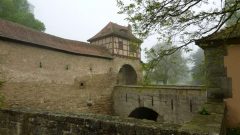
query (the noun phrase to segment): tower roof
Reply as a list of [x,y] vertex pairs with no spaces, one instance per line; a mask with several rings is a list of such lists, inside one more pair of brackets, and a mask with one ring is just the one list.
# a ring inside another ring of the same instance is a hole
[[138,42],[142,42],[141,40],[136,37],[132,34],[131,26],[130,25],[126,27],[124,26],[122,26],[112,22],[109,22],[103,29],[94,36],[92,38],[88,39],[89,42],[96,41],[96,40],[104,38],[110,36],[115,36],[119,37],[133,41]]

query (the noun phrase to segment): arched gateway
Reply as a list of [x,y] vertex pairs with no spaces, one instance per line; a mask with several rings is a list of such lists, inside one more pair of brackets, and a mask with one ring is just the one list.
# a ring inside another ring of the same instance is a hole
[[119,71],[118,76],[117,84],[124,85],[136,85],[137,83],[137,74],[133,67],[130,65],[126,64],[124,65],[123,65]]

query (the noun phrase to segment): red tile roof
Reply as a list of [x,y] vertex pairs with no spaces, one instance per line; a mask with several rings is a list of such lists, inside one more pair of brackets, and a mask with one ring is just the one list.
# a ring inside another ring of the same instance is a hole
[[79,55],[91,56],[96,57],[100,57],[104,58],[111,59],[112,57],[109,51],[105,48],[87,43],[83,42],[70,40],[61,38],[41,32],[26,27],[15,23],[0,19],[0,38],[10,39],[16,41],[28,43],[39,47],[43,47],[56,50]]
[[110,36],[115,36],[127,39],[133,41],[142,43],[140,42],[143,42],[132,34],[132,31],[130,26],[126,27],[119,25],[115,23],[109,22],[101,31],[91,38],[87,40],[90,42],[95,41],[96,41],[96,40]]

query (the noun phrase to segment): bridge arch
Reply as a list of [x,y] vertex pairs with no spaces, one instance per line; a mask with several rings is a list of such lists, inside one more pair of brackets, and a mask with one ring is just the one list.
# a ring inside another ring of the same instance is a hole
[[141,107],[137,108],[130,113],[129,117],[140,119],[144,119],[157,121],[158,117],[159,114],[155,111],[149,108],[144,107]]
[[126,64],[122,66],[119,71],[117,80],[117,84],[124,85],[136,85],[137,83],[137,74],[135,70],[131,65],[127,64]]

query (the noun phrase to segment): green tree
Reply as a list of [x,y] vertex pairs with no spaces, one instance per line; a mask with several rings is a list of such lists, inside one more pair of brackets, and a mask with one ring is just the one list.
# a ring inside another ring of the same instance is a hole
[[[240,17],[240,11],[238,11],[234,13],[230,19],[226,22],[226,26],[231,26],[237,23],[238,23],[239,20],[238,20]],[[233,4],[237,1],[235,0],[226,0],[225,7],[227,8],[233,6],[231,5],[235,5]]]
[[45,27],[43,23],[35,18],[33,12],[32,14],[32,9],[33,7],[26,1],[28,0],[0,0],[0,18],[14,22],[24,25],[31,28],[35,29],[39,31],[44,31],[45,29]]
[[192,77],[193,81],[192,79],[192,84],[197,85],[203,85],[205,82],[205,72],[204,57],[204,53],[202,49],[198,49],[196,52],[191,55],[191,61],[193,62],[193,66],[191,70]]
[[[132,25],[136,33],[143,38],[148,36],[149,34],[156,33],[159,35],[159,38],[166,42],[169,37],[177,37],[178,41],[178,46],[167,53],[171,53],[176,50],[182,48],[189,52],[189,48],[187,46],[196,40],[201,38],[204,36],[217,32],[225,26],[226,22],[236,14],[240,9],[240,4],[239,0],[231,0],[233,1],[228,7],[224,6],[226,0],[163,0],[131,0],[130,2],[126,0],[117,0],[120,11],[119,13],[128,15],[127,19]],[[237,17],[237,21],[235,21],[235,25],[239,21],[239,17]]]
[[158,59],[159,55],[161,55],[162,50],[171,49],[169,48],[174,48],[174,47],[171,42],[166,42],[168,43],[160,44],[156,44],[153,48],[148,51],[146,51],[147,57],[147,62],[145,65],[145,70],[147,70],[146,72],[146,76],[147,80],[151,83],[158,84],[165,84],[163,85],[170,84],[175,84],[182,80],[187,76],[188,70],[187,61],[182,55],[182,54],[181,50],[176,51],[174,54],[161,57],[161,59]]

